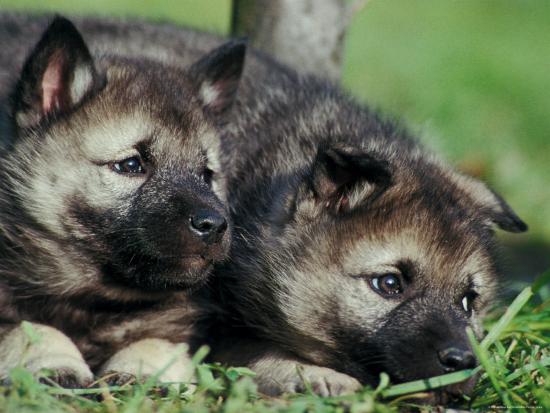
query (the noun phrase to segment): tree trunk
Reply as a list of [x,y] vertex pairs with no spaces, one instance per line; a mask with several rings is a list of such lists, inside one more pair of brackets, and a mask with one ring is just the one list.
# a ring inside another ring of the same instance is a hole
[[356,6],[347,4],[345,0],[233,0],[232,32],[233,36],[248,36],[253,46],[270,54],[282,62],[292,66],[300,71],[312,73],[337,81],[341,78],[344,41],[346,30],[354,10]]

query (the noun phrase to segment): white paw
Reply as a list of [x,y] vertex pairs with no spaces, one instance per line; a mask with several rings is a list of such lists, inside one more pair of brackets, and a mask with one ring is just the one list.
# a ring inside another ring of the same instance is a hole
[[187,347],[184,343],[178,344],[174,344],[162,339],[144,339],[133,343],[119,351],[108,360],[100,369],[99,375],[104,376],[110,382],[121,384],[133,378],[139,378],[143,381],[152,376],[157,374],[159,382],[188,382],[192,379],[193,369],[191,361],[188,355]]
[[305,392],[310,388],[316,394],[323,397],[344,395],[353,393],[362,387],[360,383],[355,378],[328,368],[306,365],[299,365],[293,374],[284,375],[283,377],[270,377],[265,374],[258,378],[259,391],[271,395],[278,395],[282,393],[301,393]]
[[47,377],[64,387],[85,387],[93,381],[93,374],[74,343],[60,331],[48,326],[37,324],[28,324],[32,330],[33,338],[20,326],[15,328],[6,335],[0,344],[0,378],[5,378],[9,375],[9,371],[16,366],[22,366],[35,375],[47,370],[52,373]]

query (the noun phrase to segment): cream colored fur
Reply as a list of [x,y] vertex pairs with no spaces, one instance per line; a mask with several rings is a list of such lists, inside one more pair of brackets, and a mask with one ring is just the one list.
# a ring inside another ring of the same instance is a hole
[[292,359],[281,353],[272,353],[256,361],[250,365],[251,369],[256,373],[256,380],[260,392],[269,395],[275,396],[284,393],[291,393],[304,392],[310,386],[314,393],[324,397],[350,394],[361,388],[361,384],[354,378],[345,374],[340,373],[328,368],[302,363]]
[[99,375],[105,375],[111,373],[118,373],[124,375],[129,374],[139,378],[146,378],[156,374],[161,373],[159,377],[159,381],[164,382],[182,382],[187,383],[192,379],[193,373],[193,367],[188,352],[188,346],[182,343],[178,344],[171,343],[166,340],[151,338],[141,340],[133,343],[119,351],[105,363],[99,371]]
[[21,324],[8,333],[0,343],[0,379],[6,379],[11,369],[20,366],[24,367],[34,374],[46,369],[54,371],[56,374],[73,376],[76,381],[83,385],[92,382],[94,376],[74,343],[60,331],[52,327],[35,323],[29,323],[33,333],[33,338],[23,329]]

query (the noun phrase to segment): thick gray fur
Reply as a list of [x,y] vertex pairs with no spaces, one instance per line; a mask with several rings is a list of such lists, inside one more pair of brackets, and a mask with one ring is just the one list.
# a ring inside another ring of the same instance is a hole
[[[302,76],[259,52],[249,53],[235,107],[223,135],[221,158],[228,189],[228,200],[235,228],[229,262],[216,270],[218,296],[209,298],[224,305],[225,313],[219,316],[223,329],[216,323],[211,338],[215,359],[248,365],[257,370],[261,390],[272,394],[303,389],[300,376],[309,380],[320,394],[337,394],[357,388],[358,382],[375,383],[381,370],[389,373],[393,381],[409,380],[445,373],[439,354],[452,346],[469,350],[465,329],[468,325],[481,335],[480,317],[493,300],[498,274],[493,237],[494,225],[517,233],[527,228],[504,201],[481,182],[463,175],[427,151],[400,126],[355,101],[329,82],[311,76]],[[95,49],[109,44],[130,55],[138,51],[186,67],[200,55],[224,41],[219,37],[170,26],[127,21],[83,19],[76,22]],[[396,296],[385,296],[374,286],[387,274],[400,278],[404,291]],[[296,365],[302,365],[302,375],[296,374]]]

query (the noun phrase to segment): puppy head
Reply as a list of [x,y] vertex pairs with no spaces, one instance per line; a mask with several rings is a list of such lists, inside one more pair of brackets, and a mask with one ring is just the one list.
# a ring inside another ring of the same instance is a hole
[[476,361],[466,335],[467,325],[481,335],[481,316],[492,301],[496,282],[496,269],[493,238],[493,225],[512,232],[526,231],[526,226],[503,200],[480,182],[461,175],[419,151],[409,151],[390,142],[372,142],[367,146],[333,145],[320,149],[311,168],[305,171],[286,213],[292,217],[281,232],[277,251],[267,245],[261,259],[271,267],[269,294],[275,299],[273,322],[262,321],[277,333],[272,335],[267,328],[262,332],[311,362],[331,367],[354,376],[365,382],[375,383],[381,370],[389,373],[394,383],[424,378],[476,366]]
[[[186,70],[168,67],[157,62],[110,57],[94,60],[76,28],[67,19],[57,18],[50,25],[24,65],[14,96],[13,117],[16,136],[6,163],[8,181],[18,203],[35,223],[32,237],[41,239],[39,247],[48,251],[67,246],[65,257],[52,257],[66,261],[62,267],[72,270],[50,285],[73,283],[74,287],[98,285],[125,286],[148,290],[188,288],[205,281],[213,264],[225,258],[230,243],[228,217],[222,201],[225,197],[224,181],[219,169],[218,154],[219,150],[218,127],[235,96],[244,60],[245,45],[234,42],[221,46]],[[74,254],[86,263],[85,268],[75,268],[69,254]]]

